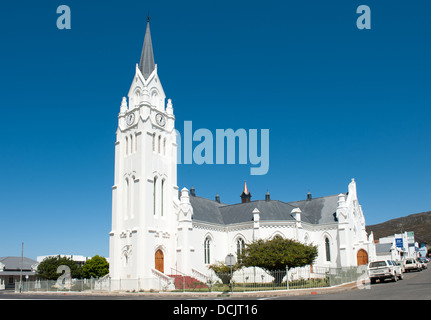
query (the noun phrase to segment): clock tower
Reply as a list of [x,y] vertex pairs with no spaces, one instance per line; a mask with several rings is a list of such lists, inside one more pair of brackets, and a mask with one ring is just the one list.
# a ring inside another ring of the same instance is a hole
[[178,202],[177,171],[177,151],[175,123],[171,99],[167,100],[157,72],[157,66],[154,61],[149,19],[148,20],[140,62],[136,67],[136,71],[127,97],[122,99],[118,121],[115,146],[115,175],[112,190],[112,229],[110,233],[110,274],[113,288],[121,281],[123,290],[128,280],[136,290],[136,282],[142,288],[150,286],[154,273],[164,273],[174,266],[175,248],[176,217],[175,208]]

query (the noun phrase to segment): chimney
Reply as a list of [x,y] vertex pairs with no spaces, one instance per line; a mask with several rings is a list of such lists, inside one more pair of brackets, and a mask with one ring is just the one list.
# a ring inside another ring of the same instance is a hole
[[265,195],[265,201],[270,201],[271,199],[270,198],[270,194],[268,190]]
[[295,208],[291,211],[291,215],[296,221],[300,222],[301,220],[301,212],[300,208]]
[[307,196],[307,201],[308,201],[312,200],[312,196],[310,191],[308,191]]
[[195,190],[196,189],[192,186],[190,190],[190,195],[192,196],[196,196]]
[[220,198],[219,194],[216,194],[215,199],[216,202],[220,203]]

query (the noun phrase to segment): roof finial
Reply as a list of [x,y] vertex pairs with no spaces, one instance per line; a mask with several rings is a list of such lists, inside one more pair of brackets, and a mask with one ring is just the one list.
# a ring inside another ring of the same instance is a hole
[[147,22],[149,23],[152,17],[150,15],[148,11],[147,16]]

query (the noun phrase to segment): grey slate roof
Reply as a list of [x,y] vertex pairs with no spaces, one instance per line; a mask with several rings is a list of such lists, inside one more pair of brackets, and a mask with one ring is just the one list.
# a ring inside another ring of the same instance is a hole
[[146,32],[142,51],[141,56],[139,67],[140,70],[145,79],[149,79],[148,78],[155,68],[155,64],[152,45],[149,22],[148,20],[147,25]]
[[207,222],[220,224],[224,224],[223,218],[219,209],[222,206],[226,206],[225,204],[221,204],[215,201],[204,198],[197,196],[190,196],[190,202],[193,208],[193,215],[192,219],[194,220]]
[[376,250],[376,254],[387,254],[391,252],[392,244],[390,243],[386,243],[380,244],[380,243],[375,245]]
[[223,221],[227,224],[231,224],[252,221],[253,219],[253,211],[256,207],[260,212],[260,220],[273,221],[295,220],[291,216],[291,211],[295,208],[289,204],[280,201],[274,200],[267,201],[263,200],[258,200],[245,203],[223,206],[225,207],[220,207],[220,211],[223,217]]
[[[6,270],[4,271],[11,270],[20,270],[21,268],[21,257],[15,257],[9,256],[7,257],[0,257],[0,263],[4,264],[5,265],[4,269]],[[23,260],[23,270],[32,270],[31,266],[37,264],[37,261],[29,258],[24,257]]]
[[304,200],[292,202],[289,202],[292,206],[301,208],[302,214],[302,219],[305,221],[307,218],[309,223],[316,224],[320,224],[331,223],[336,222],[336,209],[338,205],[338,195],[331,195],[333,196],[328,196],[316,198],[309,200]]
[[309,200],[305,200],[288,203],[276,200],[260,200],[231,205],[221,203],[211,200],[196,196],[190,196],[190,201],[193,208],[193,221],[199,221],[227,225],[245,222],[249,222],[253,220],[253,211],[256,207],[260,212],[260,221],[293,221],[294,219],[291,215],[292,210],[299,207],[302,212],[301,217],[302,221],[314,224],[318,224],[333,223],[337,221],[335,215],[336,210],[338,203],[338,195],[333,195]]

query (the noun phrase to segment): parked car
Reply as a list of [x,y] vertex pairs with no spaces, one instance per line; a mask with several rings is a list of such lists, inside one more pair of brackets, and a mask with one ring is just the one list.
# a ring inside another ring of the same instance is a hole
[[405,272],[404,264],[400,261],[396,260],[398,261],[393,261],[395,265],[400,267],[402,273],[406,273]]
[[396,282],[398,279],[403,280],[403,274],[400,266],[394,264],[392,260],[381,260],[379,261],[370,262],[368,266],[368,273],[371,283],[374,284],[377,280],[382,281],[386,279],[391,279]]
[[397,275],[399,280],[403,280],[404,267],[402,266],[403,265],[397,262],[392,260],[393,265],[395,269],[395,271]]
[[421,270],[421,266],[420,265],[415,259],[411,258],[404,260],[404,267],[406,272],[409,272],[415,270],[415,271],[419,271]]
[[428,259],[424,258],[420,258],[417,260],[422,263],[422,267],[423,269],[427,269],[427,263],[429,262]]
[[425,261],[424,262],[421,258],[417,258],[419,259],[416,259],[418,263],[420,266],[421,270],[425,270],[427,267],[427,265]]
[[424,269],[424,264],[418,260],[416,260],[416,261],[418,265],[419,271],[425,270]]

